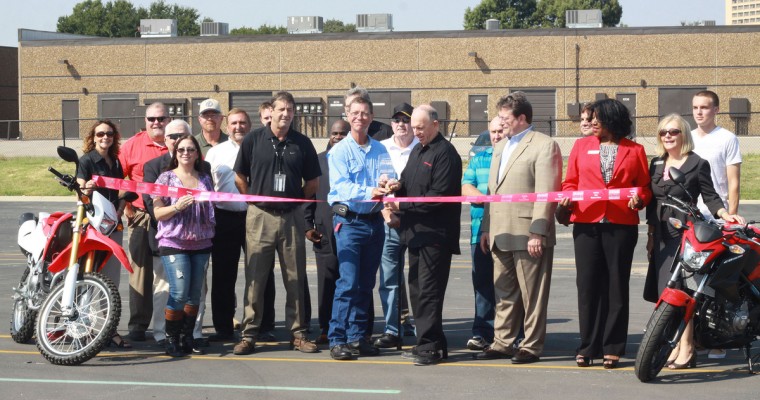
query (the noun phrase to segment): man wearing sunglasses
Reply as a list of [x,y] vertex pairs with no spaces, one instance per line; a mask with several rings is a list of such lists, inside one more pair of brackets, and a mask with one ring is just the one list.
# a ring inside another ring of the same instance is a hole
[[[381,348],[394,348],[402,342],[401,336],[406,334],[401,329],[401,323],[408,327],[410,335],[414,335],[409,316],[406,286],[403,274],[406,246],[400,240],[399,232],[400,222],[398,216],[388,209],[383,209],[383,216],[385,220],[385,239],[380,272],[379,293],[386,324],[383,334],[373,342],[375,346]],[[389,153],[397,177],[399,177],[407,163],[412,150],[419,141],[414,135],[410,121],[413,109],[407,102],[396,105],[391,121],[391,125],[394,133],[392,137],[381,141]],[[401,313],[399,313],[399,301],[401,301]]]
[[[150,216],[141,197],[125,208],[125,214],[128,218],[129,234],[129,250],[133,272],[130,276],[130,317],[128,322],[129,338],[133,341],[146,341],[145,332],[150,324],[153,308],[153,278],[154,256],[149,246],[150,228]],[[120,150],[119,160],[123,167],[125,178],[138,182],[142,182],[144,178],[143,169],[145,162],[167,153],[164,134],[165,130],[171,119],[164,104],[156,102],[146,107],[145,130],[138,133],[123,144]],[[163,312],[163,304],[158,308]],[[162,317],[155,321],[164,321]],[[154,236],[156,231],[151,231]]]
[[221,131],[221,125],[224,118],[221,112],[221,108],[220,104],[217,100],[208,98],[200,103],[198,121],[201,127],[202,132],[195,136],[200,145],[204,159],[211,148],[228,140],[229,136]]

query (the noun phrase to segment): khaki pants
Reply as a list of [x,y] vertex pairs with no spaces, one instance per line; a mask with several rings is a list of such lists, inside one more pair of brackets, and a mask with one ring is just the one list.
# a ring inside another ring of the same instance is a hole
[[305,319],[305,305],[304,284],[306,273],[305,238],[305,224],[302,207],[295,207],[290,211],[283,213],[266,211],[253,205],[249,205],[246,218],[246,236],[247,256],[245,274],[246,281],[244,303],[243,338],[254,338],[259,332],[264,311],[264,293],[273,265],[275,253],[278,255],[286,293],[286,327],[296,336],[301,336],[307,327]]

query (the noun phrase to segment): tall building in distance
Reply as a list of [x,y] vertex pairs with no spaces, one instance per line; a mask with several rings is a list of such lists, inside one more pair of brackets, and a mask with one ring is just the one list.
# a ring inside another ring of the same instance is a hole
[[725,16],[725,21],[726,25],[755,25],[760,24],[760,0],[725,0],[725,5],[726,9]]

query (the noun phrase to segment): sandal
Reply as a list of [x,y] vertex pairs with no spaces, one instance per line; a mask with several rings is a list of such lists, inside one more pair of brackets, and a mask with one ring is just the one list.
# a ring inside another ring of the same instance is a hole
[[578,367],[588,367],[592,365],[593,365],[593,359],[590,357],[585,356],[578,354],[576,357],[575,361],[576,361]]
[[110,340],[107,345],[109,347],[113,346],[114,347],[124,349],[128,349],[133,348],[131,344],[125,340],[117,333]]
[[617,368],[620,360],[618,356],[618,358],[610,358],[615,356],[605,356],[603,359],[603,365],[604,369],[613,369]]

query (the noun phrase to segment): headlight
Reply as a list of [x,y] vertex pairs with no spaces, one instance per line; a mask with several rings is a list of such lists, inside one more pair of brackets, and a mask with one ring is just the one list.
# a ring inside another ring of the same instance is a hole
[[103,219],[98,227],[98,230],[103,234],[107,236],[109,236],[117,226],[117,221],[111,220],[107,218],[103,218]]
[[699,252],[694,249],[689,241],[685,239],[684,244],[684,248],[682,254],[682,259],[683,263],[687,265],[689,272],[695,272],[700,270],[704,265],[707,259],[711,255],[712,251]]

